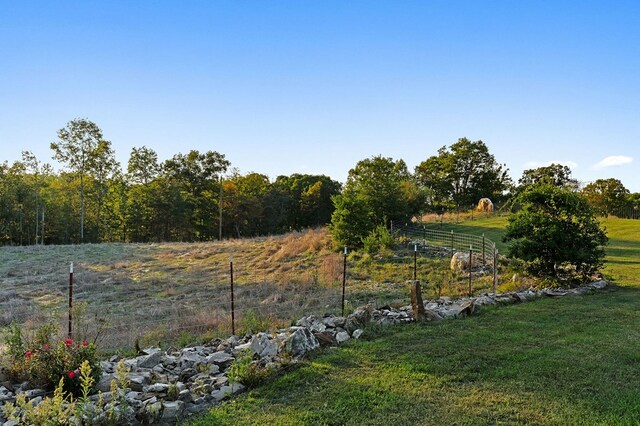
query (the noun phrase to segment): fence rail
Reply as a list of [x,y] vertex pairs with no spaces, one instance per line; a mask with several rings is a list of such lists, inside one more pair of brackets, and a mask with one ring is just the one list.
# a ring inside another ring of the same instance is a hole
[[492,241],[484,236],[456,233],[452,229],[450,232],[439,230],[428,229],[424,226],[414,225],[406,225],[395,229],[396,233],[412,239],[417,242],[421,242],[425,246],[431,246],[450,250],[451,253],[458,251],[466,252],[471,251],[482,260],[483,265],[488,264],[493,264],[494,258],[498,255],[497,251],[496,244]]

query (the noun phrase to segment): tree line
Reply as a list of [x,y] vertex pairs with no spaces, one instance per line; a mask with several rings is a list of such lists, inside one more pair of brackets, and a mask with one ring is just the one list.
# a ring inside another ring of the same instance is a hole
[[57,132],[57,140],[51,144],[53,156],[64,168],[58,172],[26,150],[20,161],[0,163],[0,244],[8,245],[170,241],[206,241],[215,239],[272,234],[329,223],[333,209],[332,197],[340,192],[342,185],[326,176],[297,174],[277,177],[273,182],[264,174],[256,173],[240,174],[221,153],[215,151],[179,153],[161,163],[155,151],[145,146],[132,148],[125,170],[117,161],[110,141],[105,139],[101,130],[96,124],[86,119],[75,119]]
[[179,153],[161,163],[155,151],[145,146],[132,148],[126,169],[116,161],[114,149],[97,125],[86,119],[74,119],[57,132],[57,139],[51,145],[52,157],[64,167],[58,172],[27,150],[20,161],[0,163],[0,245],[61,244],[93,242],[208,241],[218,239],[272,234],[329,224],[335,241],[340,246],[361,247],[364,239],[381,226],[387,227],[392,223],[405,223],[424,214],[474,208],[480,198],[489,198],[496,204],[513,203],[525,189],[541,184],[548,184],[580,193],[598,213],[605,215],[615,213],[619,208],[640,208],[640,194],[632,194],[616,179],[597,180],[581,188],[568,167],[556,164],[525,171],[516,184],[510,179],[506,165],[498,163],[484,142],[462,138],[448,147],[444,146],[410,171],[404,161],[376,155],[360,161],[350,170],[344,186],[324,175],[294,174],[290,176],[279,176],[273,181],[261,173],[240,174],[221,153],[215,151]]
[[[462,138],[450,146],[439,149],[437,154],[420,163],[411,174],[404,161],[380,156],[362,160],[350,171],[343,191],[334,197],[335,211],[332,217],[331,230],[337,244],[353,247],[362,247],[364,242],[376,237],[381,226],[389,229],[392,223],[403,224],[426,213],[442,213],[449,211],[474,209],[481,198],[489,198],[496,204],[502,204],[506,210],[520,210],[524,194],[535,188],[550,187],[562,189],[578,196],[581,201],[575,201],[574,205],[587,205],[598,215],[618,214],[626,208],[640,209],[640,193],[631,194],[618,179],[600,179],[583,186],[572,177],[570,168],[564,165],[557,164],[526,170],[516,184],[512,181],[504,164],[499,164],[483,142]],[[553,193],[547,189],[547,194],[551,203]]]

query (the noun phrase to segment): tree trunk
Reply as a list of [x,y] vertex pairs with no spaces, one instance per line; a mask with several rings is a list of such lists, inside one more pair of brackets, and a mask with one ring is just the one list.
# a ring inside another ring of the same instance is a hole
[[80,176],[81,184],[81,211],[80,242],[83,243],[84,241],[84,190],[83,175],[82,172]]

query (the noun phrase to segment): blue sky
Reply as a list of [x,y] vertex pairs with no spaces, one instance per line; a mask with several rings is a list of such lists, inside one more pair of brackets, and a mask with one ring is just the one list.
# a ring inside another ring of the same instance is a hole
[[516,181],[523,170],[555,161],[570,165],[576,178],[586,181],[615,176],[633,191],[640,191],[640,1],[300,1],[138,1],[21,2],[0,0],[0,160],[15,161],[23,150],[31,150],[43,160],[52,161],[49,143],[55,140],[56,131],[72,118],[85,117],[97,123],[114,146],[118,159],[125,167],[131,148],[145,145],[156,150],[162,160],[191,149],[220,151],[243,173],[254,171],[268,174],[323,173],[343,182],[356,161],[379,154],[405,160],[411,168],[461,137],[484,141],[500,163],[505,163]]

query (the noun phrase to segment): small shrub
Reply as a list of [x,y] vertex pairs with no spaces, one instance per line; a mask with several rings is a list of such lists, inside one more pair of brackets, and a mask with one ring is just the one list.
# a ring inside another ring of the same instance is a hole
[[266,331],[271,327],[271,321],[267,318],[259,316],[254,310],[248,309],[250,310],[245,311],[242,321],[242,334],[253,334]]
[[252,352],[250,350],[246,350],[238,355],[229,368],[228,376],[230,383],[240,383],[250,388],[254,388],[272,376],[273,370],[269,368],[261,366],[253,360]]
[[380,225],[370,232],[366,237],[362,239],[363,246],[365,251],[370,254],[378,254],[381,250],[386,249],[388,250],[392,248],[394,244],[394,238],[385,226]]
[[[65,425],[78,424],[77,419],[90,418],[95,415],[95,409],[89,401],[89,394],[95,383],[89,362],[85,360],[80,367],[79,386],[81,390],[80,399],[75,399],[73,395],[64,390],[66,381],[61,377],[51,397],[46,397],[36,406],[27,401],[24,392],[18,395],[15,403],[4,404],[3,411],[7,418],[20,424],[41,425]],[[71,421],[75,417],[76,422]]]

